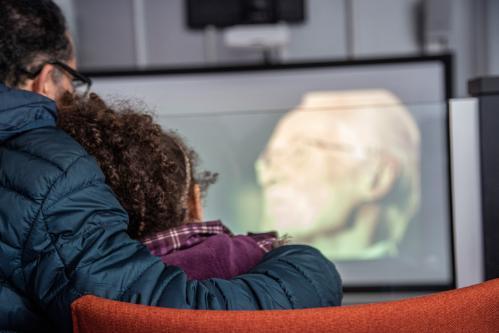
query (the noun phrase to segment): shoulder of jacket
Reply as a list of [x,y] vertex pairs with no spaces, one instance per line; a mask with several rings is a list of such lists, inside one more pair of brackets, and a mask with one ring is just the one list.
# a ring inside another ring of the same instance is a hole
[[7,149],[28,155],[50,163],[62,170],[64,170],[73,163],[76,158],[79,158],[88,154],[71,136],[62,130],[56,127],[44,127],[25,132],[12,139],[5,142],[4,145]]
[[[96,180],[104,182],[105,178],[95,160],[70,136],[61,129],[54,127],[45,127],[26,132],[3,143],[0,147],[1,154],[0,161],[2,167],[0,171],[0,185],[17,193],[33,201],[41,203],[46,197],[55,183],[61,180],[67,183],[68,191],[81,184]],[[72,168],[79,172],[72,172],[68,175]]]

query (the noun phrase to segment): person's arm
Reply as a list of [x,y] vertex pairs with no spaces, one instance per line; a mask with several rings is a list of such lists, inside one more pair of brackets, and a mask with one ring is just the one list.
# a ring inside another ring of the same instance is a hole
[[127,216],[106,184],[93,159],[88,156],[81,156],[64,171],[51,186],[24,250],[24,274],[33,297],[51,320],[63,330],[71,331],[70,304],[77,298],[87,293],[112,299],[157,306],[196,309],[280,309],[339,305],[341,298],[341,282],[334,266],[315,249],[305,246],[284,246],[266,255],[260,264],[249,273],[230,280],[213,279],[202,281],[188,281],[185,273],[173,266],[166,266],[156,257],[152,256],[142,244],[129,238],[126,232]]
[[17,290],[7,281],[0,278],[0,306],[0,332],[4,333],[21,331],[24,332],[33,332],[31,331],[47,332],[52,329],[46,319],[41,316],[38,309],[34,308],[34,307],[30,300],[23,296],[21,291]]

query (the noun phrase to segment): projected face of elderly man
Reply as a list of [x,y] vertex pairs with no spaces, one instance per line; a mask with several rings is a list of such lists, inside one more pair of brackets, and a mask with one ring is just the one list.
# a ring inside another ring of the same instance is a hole
[[339,259],[373,258],[393,254],[419,204],[419,131],[413,119],[397,98],[388,92],[379,90],[370,91],[320,92],[306,94],[300,106],[283,117],[276,127],[268,144],[257,163],[257,172],[264,198],[264,216],[263,229],[274,229],[287,233],[297,242],[304,242],[317,246],[329,257]]

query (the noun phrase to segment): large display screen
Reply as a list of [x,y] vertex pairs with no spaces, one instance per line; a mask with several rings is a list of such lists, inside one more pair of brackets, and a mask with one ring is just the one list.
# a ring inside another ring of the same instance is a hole
[[257,232],[274,230],[289,237],[289,242],[314,245],[336,263],[347,288],[421,288],[449,287],[453,283],[449,169],[449,152],[446,98],[446,73],[445,60],[433,59],[349,63],[315,64],[169,74],[105,76],[94,77],[95,91],[111,102],[125,98],[143,102],[155,112],[157,121],[165,128],[177,130],[198,153],[201,159],[200,169],[219,173],[219,179],[209,190],[204,200],[206,220],[220,219],[235,233]]

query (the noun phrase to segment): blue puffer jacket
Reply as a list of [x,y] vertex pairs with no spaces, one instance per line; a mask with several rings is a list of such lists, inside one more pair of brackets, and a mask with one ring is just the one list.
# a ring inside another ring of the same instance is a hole
[[188,281],[185,274],[177,267],[165,265],[138,242],[129,238],[126,233],[127,215],[105,183],[104,177],[93,158],[64,132],[55,127],[56,111],[53,101],[32,93],[9,89],[0,84],[0,330],[29,331],[57,330],[71,332],[70,305],[77,297],[88,294],[130,302],[167,307],[199,309],[273,309],[315,307],[339,305],[341,301],[341,282],[335,267],[316,250],[306,246],[284,246],[266,255],[261,263],[248,274],[229,280]]

